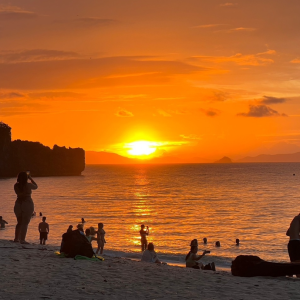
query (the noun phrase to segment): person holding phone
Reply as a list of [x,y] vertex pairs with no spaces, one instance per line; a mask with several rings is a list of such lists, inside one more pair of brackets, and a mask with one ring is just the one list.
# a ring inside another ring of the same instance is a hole
[[197,255],[198,249],[198,247],[196,246],[191,246],[191,250],[190,251],[187,255],[185,259],[187,268],[192,268],[197,269],[210,270],[215,271],[215,263],[213,262],[206,265],[205,265],[198,261],[206,254],[210,253],[210,251],[204,250],[202,254],[203,255]]
[[[33,201],[31,197],[32,191],[38,188],[37,184],[35,182],[32,178],[29,171],[25,172],[21,172],[18,174],[17,181],[14,186],[14,190],[17,196],[17,199],[15,203],[14,210],[17,219],[17,223],[15,231],[15,237],[14,242],[19,242],[22,244],[30,244],[25,240],[27,232],[27,229],[34,211],[34,205]],[[30,180],[30,182],[27,181]]]
[[141,246],[142,252],[147,249],[148,242],[147,241],[147,237],[149,234],[149,227],[147,226],[145,230],[145,225],[143,224],[142,223],[140,232],[141,240]]

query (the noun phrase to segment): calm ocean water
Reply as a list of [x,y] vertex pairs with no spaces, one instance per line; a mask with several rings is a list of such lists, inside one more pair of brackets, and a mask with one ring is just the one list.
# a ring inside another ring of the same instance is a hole
[[[258,255],[263,259],[274,261],[289,261],[286,247],[288,240],[285,234],[292,218],[300,212],[300,163],[261,163],[257,164],[198,164],[176,165],[87,165],[83,175],[78,177],[51,177],[35,178],[39,188],[33,192],[36,213],[43,212],[50,226],[49,245],[60,245],[62,235],[71,223],[75,227],[83,216],[87,222],[84,227],[97,226],[97,222],[103,222],[106,233],[106,254],[140,258],[140,224],[148,225],[150,229],[149,241],[154,242],[156,250],[162,260],[175,263],[183,263],[191,240],[197,238],[200,242],[200,249],[209,249],[212,253],[203,261],[215,261],[219,267],[229,267],[233,258],[240,254]],[[1,203],[0,213],[8,223],[6,230],[0,230],[0,239],[13,239],[16,221],[13,211],[15,196],[13,189],[16,178],[0,179]],[[31,221],[27,236],[28,241],[38,243],[39,235],[37,227],[42,218],[36,216]],[[235,238],[240,238],[240,247],[235,246]],[[214,245],[218,239],[222,246],[217,249]],[[204,237],[208,239],[208,245],[201,244]]]

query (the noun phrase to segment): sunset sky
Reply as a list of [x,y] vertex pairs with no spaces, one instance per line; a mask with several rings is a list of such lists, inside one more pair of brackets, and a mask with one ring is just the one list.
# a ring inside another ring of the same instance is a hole
[[202,158],[204,162],[218,159],[226,155],[234,159],[249,155],[300,152],[300,0],[239,0],[232,2],[216,0],[61,0],[0,0],[0,120],[12,126],[12,138],[40,142],[51,147],[55,144],[70,147],[81,147],[86,150],[114,152],[126,156],[129,144],[138,141],[150,141],[156,150],[153,155],[164,155]]

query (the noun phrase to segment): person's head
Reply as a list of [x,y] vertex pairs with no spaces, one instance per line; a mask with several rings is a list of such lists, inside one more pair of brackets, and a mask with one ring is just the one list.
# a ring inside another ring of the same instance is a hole
[[144,229],[145,227],[145,225],[143,223],[141,226],[141,229]]
[[198,246],[198,243],[197,239],[193,239],[191,242],[190,246]]
[[88,227],[85,231],[86,236],[89,236],[91,232],[89,228]]
[[219,241],[218,240],[215,244],[216,247],[220,247],[221,246]]
[[41,219],[44,221],[46,221],[46,217],[45,216]]
[[147,248],[149,251],[153,251],[154,249],[154,244],[153,243],[149,243]]
[[78,224],[77,227],[78,230],[83,232],[83,225],[82,224]]
[[69,228],[67,228],[72,230],[73,229],[73,225],[69,225]]
[[28,179],[28,176],[26,172],[20,172],[17,177],[17,183],[18,183],[22,186],[26,184]]
[[102,224],[104,223],[98,223],[98,228],[102,229],[104,225]]

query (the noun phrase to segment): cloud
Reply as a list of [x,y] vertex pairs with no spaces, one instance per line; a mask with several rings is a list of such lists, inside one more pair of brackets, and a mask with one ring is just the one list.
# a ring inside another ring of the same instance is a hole
[[74,19],[75,22],[91,26],[98,25],[104,26],[106,25],[110,25],[116,23],[116,20],[112,19],[106,19],[94,17],[82,17],[80,18]]
[[134,116],[133,113],[128,111],[124,109],[119,108],[119,109],[115,115],[119,117],[132,117]]
[[232,3],[228,2],[226,3],[220,4],[221,7],[232,7],[237,6],[237,3]]
[[250,32],[255,31],[258,29],[249,27],[248,28],[246,27],[236,27],[238,28],[233,28],[227,31],[228,32]]
[[286,116],[286,114],[281,114],[276,111],[268,106],[260,104],[261,105],[249,105],[249,111],[246,113],[241,113],[237,114],[238,116],[251,117],[263,117],[282,116]]
[[188,140],[200,140],[203,139],[195,134],[191,134],[187,135],[183,134],[179,136],[182,138]]
[[4,5],[0,6],[0,21],[9,21],[24,20],[33,19],[37,18],[38,15],[36,13],[29,11],[22,10],[21,8],[13,6],[2,6]]
[[26,95],[16,92],[9,92],[7,93],[0,93],[0,99],[9,99],[22,98]]
[[298,58],[291,60],[290,62],[294,64],[299,64],[300,63],[300,59]]
[[207,109],[200,109],[200,111],[204,113],[206,116],[210,117],[214,117],[220,114],[220,110],[215,109],[211,108]]
[[159,115],[166,117],[170,117],[173,116],[169,113],[161,109],[159,109],[158,112]]
[[33,50],[11,51],[0,51],[0,63],[7,63],[26,62],[41,61],[62,60],[78,58],[80,55],[74,52],[66,51],[53,50],[41,49],[33,49]]
[[206,24],[202,25],[195,26],[192,28],[212,28],[222,26],[226,26],[226,24]]
[[261,100],[261,103],[264,104],[277,104],[286,102],[286,99],[284,98],[279,98],[267,96],[262,97],[265,99]]
[[[72,55],[77,55],[72,52],[66,52],[62,51],[58,53],[50,51],[49,53],[35,54],[27,56],[23,58],[18,57],[13,59],[25,59],[29,60],[35,57],[41,60],[26,62],[10,62],[0,63],[0,89],[21,89],[32,90],[43,89],[52,90],[50,89],[92,88],[120,86],[161,85],[169,83],[175,75],[192,74],[208,69],[189,64],[184,62],[176,61],[158,60],[144,61],[139,57],[132,56],[114,57],[105,57],[93,59],[87,58],[83,58],[71,59]],[[60,59],[63,55],[66,59]],[[129,74],[133,75],[128,77]]]
[[225,56],[194,56],[191,58],[198,58],[199,60],[212,62],[217,63],[224,63],[231,62],[235,63],[239,65],[258,66],[263,66],[268,65],[274,63],[274,60],[266,57],[265,56],[273,55],[276,54],[276,50],[270,50],[261,53],[245,55],[238,53],[232,56],[227,57]]

